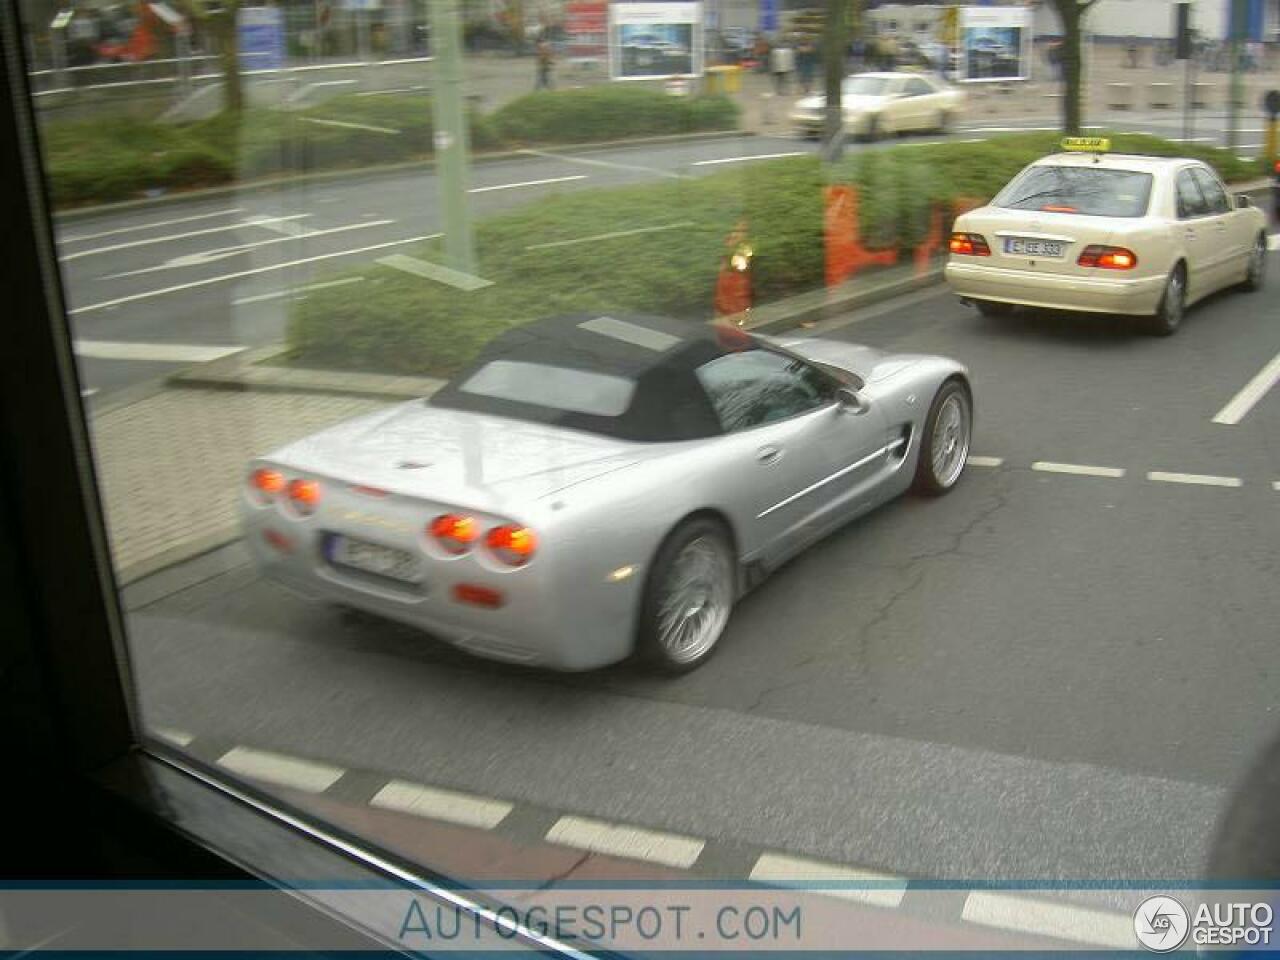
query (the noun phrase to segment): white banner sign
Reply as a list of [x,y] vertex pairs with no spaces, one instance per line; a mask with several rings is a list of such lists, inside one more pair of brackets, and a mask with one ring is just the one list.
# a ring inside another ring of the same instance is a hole
[[966,82],[1024,80],[1029,79],[1032,32],[1031,10],[1023,7],[995,6],[961,7],[959,25],[959,41],[961,56],[959,79]]
[[700,2],[619,2],[610,4],[609,47],[611,76],[615,79],[647,79],[700,76],[703,70],[704,40],[702,21],[702,6]]

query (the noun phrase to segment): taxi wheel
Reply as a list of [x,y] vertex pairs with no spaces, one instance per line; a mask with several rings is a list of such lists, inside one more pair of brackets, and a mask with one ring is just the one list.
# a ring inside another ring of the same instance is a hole
[[1185,310],[1186,288],[1186,275],[1184,266],[1178,263],[1171,272],[1166,283],[1165,291],[1156,313],[1151,319],[1151,331],[1158,336],[1169,336],[1176,332],[1181,323]]
[[1246,277],[1243,285],[1245,290],[1253,292],[1260,290],[1264,286],[1267,255],[1267,243],[1264,233],[1259,235],[1250,254],[1247,268]]

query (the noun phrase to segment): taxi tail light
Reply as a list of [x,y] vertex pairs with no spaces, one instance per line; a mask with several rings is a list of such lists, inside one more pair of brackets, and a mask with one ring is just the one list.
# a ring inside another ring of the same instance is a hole
[[1136,267],[1138,259],[1135,253],[1127,248],[1101,245],[1089,245],[1082,251],[1076,263],[1081,267],[1121,270],[1128,270]]
[[457,514],[445,514],[435,518],[429,526],[429,533],[439,546],[450,554],[459,555],[466,553],[479,536],[478,525],[474,517]]
[[990,256],[991,252],[986,240],[981,234],[962,232],[953,232],[950,239],[949,248],[951,253],[974,256]]
[[313,479],[298,478],[289,482],[287,490],[290,503],[299,514],[308,515],[314,512],[321,498],[321,488],[319,482]]
[[533,531],[526,527],[513,524],[507,524],[491,529],[486,538],[486,544],[492,554],[500,561],[510,566],[518,567],[527,563],[536,550],[537,540]]
[[271,500],[286,489],[286,479],[280,471],[269,468],[258,468],[250,475],[250,485],[260,499],[264,502]]

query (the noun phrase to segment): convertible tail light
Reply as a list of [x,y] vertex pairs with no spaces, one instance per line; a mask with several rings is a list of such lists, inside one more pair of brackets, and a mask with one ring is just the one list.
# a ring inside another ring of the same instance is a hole
[[489,609],[496,609],[502,607],[505,601],[503,594],[498,590],[478,584],[460,583],[453,587],[453,598],[458,602]]
[[513,524],[491,528],[485,541],[489,549],[500,561],[514,567],[522,566],[529,561],[536,549],[537,541],[533,531],[525,527]]
[[975,256],[990,256],[991,252],[986,240],[981,234],[961,232],[953,232],[950,239],[949,248],[951,253]]
[[1089,245],[1082,252],[1077,260],[1078,266],[1122,270],[1133,269],[1137,264],[1137,255],[1127,248],[1099,245]]
[[302,515],[309,515],[314,512],[319,502],[321,494],[321,488],[318,480],[298,478],[288,482],[288,495],[290,502],[296,511]]
[[479,536],[478,526],[474,517],[452,514],[446,514],[434,518],[429,527],[429,533],[446,552],[456,555],[466,553]]
[[284,491],[286,484],[285,477],[280,471],[268,468],[258,468],[250,475],[250,484],[261,501],[265,503]]

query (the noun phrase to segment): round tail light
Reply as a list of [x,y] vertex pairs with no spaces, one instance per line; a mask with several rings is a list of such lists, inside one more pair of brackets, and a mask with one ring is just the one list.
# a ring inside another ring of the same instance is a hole
[[490,551],[502,562],[513,567],[521,566],[528,562],[536,550],[537,543],[534,531],[522,526],[510,524],[494,528],[488,532],[486,544]]
[[306,515],[313,513],[320,499],[321,491],[319,482],[315,480],[298,478],[288,483],[288,495],[290,502],[299,514]]
[[465,554],[480,534],[475,519],[469,516],[452,514],[446,514],[435,518],[429,526],[429,532],[433,539],[447,552],[454,555]]
[[286,484],[285,477],[280,471],[268,468],[258,468],[250,475],[250,485],[258,499],[264,503],[268,502],[285,490]]

